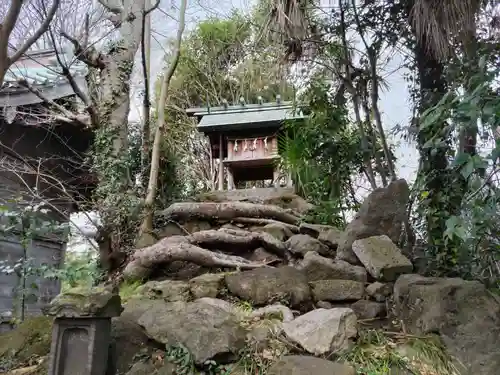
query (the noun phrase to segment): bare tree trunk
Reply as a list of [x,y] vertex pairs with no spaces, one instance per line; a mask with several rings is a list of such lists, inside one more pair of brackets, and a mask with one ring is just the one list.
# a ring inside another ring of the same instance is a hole
[[179,24],[176,41],[173,53],[173,58],[169,66],[167,66],[164,72],[158,105],[158,123],[156,128],[152,152],[150,173],[146,198],[144,202],[145,208],[145,216],[140,227],[138,239],[139,243],[143,241],[142,236],[147,235],[153,230],[153,208],[157,193],[160,159],[162,135],[165,127],[165,108],[170,82],[177,66],[179,60],[182,37],[185,27],[185,16],[187,4],[187,0],[182,0],[181,4]]
[[28,38],[24,44],[10,57],[8,53],[9,47],[9,39],[12,32],[19,17],[23,3],[23,0],[11,0],[10,6],[4,19],[0,24],[0,87],[2,86],[6,73],[11,65],[21,58],[40,37],[46,32],[47,32],[59,6],[61,0],[53,0],[52,5],[42,23],[32,36]]
[[381,157],[377,154],[378,141],[375,133],[373,129],[370,117],[370,113],[371,113],[368,102],[368,97],[366,83],[363,79],[363,82],[358,89],[358,92],[362,90],[363,94],[361,99],[361,103],[363,110],[365,113],[365,122],[368,128],[368,136],[370,137],[374,150],[374,155],[377,169],[381,178],[383,186],[387,187],[388,184],[387,179],[386,172],[384,169]]
[[[366,154],[367,142],[367,138],[363,126],[360,114],[359,105],[359,97],[356,92],[353,96],[353,106],[357,123],[359,128],[362,146],[362,151],[364,155]],[[366,175],[372,188],[374,191],[377,187],[374,173],[373,168],[371,164],[371,160],[369,157],[363,156],[365,167]]]
[[[388,183],[387,174],[384,168],[383,161],[381,157],[379,155],[377,151],[378,143],[375,131],[371,128],[369,130],[369,136],[374,146],[375,152],[375,158],[376,168],[381,178],[383,187],[387,187]],[[368,120],[370,117],[370,113],[368,105],[363,111],[367,111],[365,116],[366,120],[370,127],[372,125]]]
[[382,124],[380,112],[378,105],[379,96],[378,93],[378,79],[376,69],[376,58],[373,46],[369,46],[366,40],[361,26],[356,7],[356,1],[352,0],[352,5],[356,24],[361,38],[367,53],[370,66],[370,74],[372,83],[370,93],[373,114],[374,114],[376,126],[379,133],[382,146],[388,165],[389,173],[393,181],[397,180],[397,176],[394,167]]
[[[142,140],[141,159],[141,174],[140,178],[143,187],[148,183],[147,177],[148,173],[148,165],[150,154],[150,139],[151,135],[150,124],[150,113],[151,109],[150,94],[150,56],[151,20],[149,15],[145,15],[143,18],[142,29],[142,34],[141,53],[144,82],[143,113]],[[146,0],[146,4],[150,0]]]
[[81,43],[75,38],[64,33],[61,34],[73,44],[75,56],[89,66],[98,70],[100,75],[99,86],[100,95],[93,104],[98,114],[98,121],[95,134],[93,158],[93,168],[96,170],[99,182],[95,193],[98,201],[98,208],[103,223],[102,237],[107,239],[107,246],[101,250],[101,260],[109,259],[117,256],[124,244],[132,242],[131,212],[135,207],[133,192],[129,190],[132,183],[130,174],[128,156],[128,118],[130,107],[130,84],[135,56],[142,40],[143,18],[159,5],[159,0],[150,8],[145,10],[145,0],[123,0],[120,5],[115,5],[105,0],[98,0],[110,14],[109,19],[119,30],[119,37],[107,47],[107,52],[97,51],[92,45],[88,45],[88,34]]
[[123,162],[128,149],[128,116],[130,109],[130,82],[135,56],[141,42],[142,32],[142,20],[144,16],[144,0],[140,1],[132,0],[125,0],[123,9],[120,14],[120,39],[112,46],[109,54],[103,56],[105,68],[101,70],[101,87],[103,99],[101,109],[101,125],[107,127],[113,137],[112,148],[112,155],[118,163]]
[[339,5],[341,17],[341,26],[342,40],[344,51],[345,66],[346,72],[346,77],[344,80],[346,87],[351,94],[352,95],[354,111],[358,128],[360,132],[362,150],[365,167],[365,173],[373,190],[377,188],[375,177],[370,158],[366,157],[367,138],[363,126],[360,114],[360,110],[359,96],[352,82],[351,75],[351,60],[349,53],[346,36],[346,28],[342,0],[339,0]]

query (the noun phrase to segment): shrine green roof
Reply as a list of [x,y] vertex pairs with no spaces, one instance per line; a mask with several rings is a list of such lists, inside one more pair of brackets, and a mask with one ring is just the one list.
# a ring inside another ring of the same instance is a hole
[[301,120],[306,117],[299,108],[295,108],[289,103],[278,104],[274,103],[246,105],[245,106],[239,105],[227,107],[218,107],[210,109],[204,108],[195,109],[191,110],[191,114],[199,118],[198,131],[205,133],[246,129],[267,128],[279,128],[285,120]]
[[[27,105],[41,102],[43,100],[19,83],[21,79],[26,81],[32,87],[43,93],[44,97],[51,100],[54,100],[62,97],[74,95],[74,91],[68,82],[67,78],[62,74],[62,70],[58,63],[54,50],[44,50],[27,54],[21,59],[17,61],[10,67],[6,73],[2,87],[0,89],[0,107],[5,107]],[[76,59],[69,53],[60,52],[59,56],[68,66],[71,74],[82,90],[86,91],[86,85],[85,78],[88,72],[86,65]]]

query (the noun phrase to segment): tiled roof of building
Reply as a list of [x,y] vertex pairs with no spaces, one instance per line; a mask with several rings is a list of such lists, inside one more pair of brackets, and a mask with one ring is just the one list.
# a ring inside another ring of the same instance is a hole
[[[54,86],[60,84],[68,84],[67,80],[61,73],[61,68],[57,60],[54,50],[45,50],[28,54],[24,57],[16,62],[11,66],[6,74],[2,87],[0,91],[0,95],[20,90],[25,91],[25,87],[18,84],[19,80],[24,79],[31,85],[41,88],[44,86]],[[77,60],[69,53],[60,53],[61,59],[69,65],[70,71],[74,77],[84,77],[88,72],[87,66],[83,63]]]

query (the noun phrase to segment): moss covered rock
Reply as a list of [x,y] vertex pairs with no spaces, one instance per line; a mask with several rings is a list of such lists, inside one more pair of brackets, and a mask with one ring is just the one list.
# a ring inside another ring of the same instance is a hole
[[[31,360],[48,355],[50,351],[52,324],[52,319],[47,317],[33,317],[26,320],[11,331],[0,335],[0,373],[28,365]],[[34,374],[37,372],[31,372]]]
[[91,288],[73,288],[57,296],[43,312],[47,315],[58,317],[80,317],[84,316],[105,317],[112,317],[119,316],[123,310],[121,303],[120,295],[115,291],[103,286],[99,286]]

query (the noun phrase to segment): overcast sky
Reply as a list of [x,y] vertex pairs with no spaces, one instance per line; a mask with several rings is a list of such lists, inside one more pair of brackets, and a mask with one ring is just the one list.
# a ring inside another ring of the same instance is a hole
[[[414,180],[418,164],[418,153],[414,145],[404,141],[398,136],[394,137],[389,135],[394,126],[407,126],[411,113],[410,100],[407,85],[404,79],[403,61],[401,55],[396,53],[390,62],[386,65],[381,73],[387,83],[388,89],[380,93],[380,109],[382,113],[383,125],[391,142],[396,145],[396,154],[397,160],[396,165],[398,176],[406,179],[410,182]],[[153,85],[156,77],[160,74],[163,67],[163,59],[165,52],[166,40],[174,37],[177,31],[177,21],[167,17],[164,12],[177,17],[178,11],[172,7],[172,1],[161,0],[161,9],[152,13],[151,71]],[[234,8],[242,10],[250,9],[250,0],[198,0],[189,2],[186,15],[187,24],[186,31],[192,28],[198,21],[212,17],[219,17],[228,16]],[[72,251],[83,251],[89,246],[81,235],[82,232],[90,234],[93,230],[86,214],[74,215],[74,222],[79,226],[81,230],[72,229],[74,235],[68,247]],[[136,95],[131,106],[130,120],[135,121],[140,120],[141,102]],[[140,64],[136,64],[132,90],[137,94],[142,89],[142,80],[140,72]],[[368,191],[361,188],[360,195],[366,195]]]
[[[395,53],[392,59],[385,67],[381,74],[387,82],[389,90],[381,92],[380,104],[385,130],[389,133],[396,125],[407,126],[411,113],[410,103],[407,85],[404,79],[405,72],[402,68],[403,62],[400,54]],[[230,15],[233,9],[245,10],[250,9],[251,1],[247,0],[197,0],[188,2],[187,15],[187,31],[195,25],[197,21],[212,17],[221,17]],[[163,68],[163,57],[165,53],[166,38],[174,38],[177,30],[177,21],[171,20],[166,22],[167,17],[160,11],[154,11],[152,19],[151,68],[152,79],[150,84],[154,84],[155,79]],[[397,166],[400,177],[411,180],[418,165],[418,154],[414,146],[393,138],[393,143],[399,142],[397,153],[398,159]],[[135,97],[130,116],[131,120],[140,120],[141,102]],[[178,12],[176,8],[172,8],[171,1],[162,0],[162,9],[176,17]],[[142,82],[140,71],[136,69],[134,82],[136,93],[141,90]],[[140,64],[136,64],[136,68],[140,68]]]

